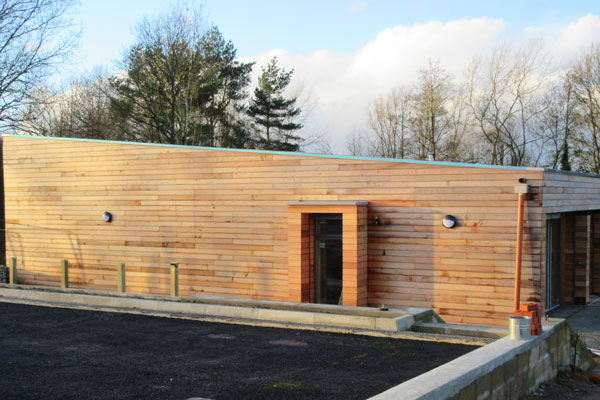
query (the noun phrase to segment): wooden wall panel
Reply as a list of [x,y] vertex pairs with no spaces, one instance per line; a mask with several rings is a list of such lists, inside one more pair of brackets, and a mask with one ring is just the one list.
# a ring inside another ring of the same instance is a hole
[[592,238],[591,249],[592,253],[591,264],[591,293],[596,295],[600,295],[600,213],[596,212],[592,214],[592,225],[591,230]]
[[590,215],[575,215],[575,227],[574,238],[575,242],[574,277],[574,295],[575,299],[583,299],[584,304],[589,301],[590,277],[590,222]]
[[600,210],[600,177],[586,174],[570,173],[562,173],[548,171],[544,172],[543,205],[544,212],[549,213],[558,213],[578,211],[589,211]]
[[[541,301],[543,230],[542,171],[485,168],[315,157],[290,154],[259,153],[85,141],[58,140],[4,136],[4,157],[8,256],[18,257],[23,283],[58,286],[60,259],[70,259],[72,286],[116,290],[116,264],[127,263],[127,291],[164,294],[169,293],[169,262],[180,264],[180,295],[198,294],[276,300],[288,300],[288,227],[287,202],[305,200],[368,201],[368,304],[392,307],[434,307],[448,322],[496,325],[506,325],[506,316],[512,311],[517,205],[513,187],[519,177],[526,177],[533,191],[526,203],[523,268],[523,301]],[[444,229],[440,222],[445,214],[455,215],[459,222],[455,229]],[[113,212],[114,220],[109,224],[102,222],[103,211]],[[372,223],[377,215],[382,223]]]
[[563,235],[564,245],[562,249],[563,251],[561,258],[562,263],[561,268],[561,304],[571,304],[574,302],[575,294],[575,268],[576,264],[575,237],[575,213],[566,213],[561,215],[561,230]]
[[594,246],[598,239],[593,236],[595,219],[590,213],[580,214],[572,212],[562,214],[563,225],[564,229],[563,267],[561,270],[561,304],[570,304],[589,301],[590,293],[593,293],[593,282],[595,270],[594,266],[596,258],[597,251]]

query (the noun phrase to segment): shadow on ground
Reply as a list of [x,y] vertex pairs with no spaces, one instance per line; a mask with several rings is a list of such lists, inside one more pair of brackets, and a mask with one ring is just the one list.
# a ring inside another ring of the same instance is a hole
[[600,349],[600,298],[596,298],[592,303],[585,305],[564,305],[550,312],[548,316],[559,318],[566,318],[574,329],[579,333],[583,334],[587,347],[595,349]]

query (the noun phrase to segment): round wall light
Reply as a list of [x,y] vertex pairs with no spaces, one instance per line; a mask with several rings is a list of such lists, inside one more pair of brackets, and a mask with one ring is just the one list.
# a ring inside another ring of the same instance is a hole
[[456,225],[457,220],[454,216],[450,215],[445,215],[442,222],[444,227],[447,228],[454,228]]
[[113,217],[111,213],[107,211],[106,210],[103,214],[103,218],[102,216],[104,222],[111,222]]

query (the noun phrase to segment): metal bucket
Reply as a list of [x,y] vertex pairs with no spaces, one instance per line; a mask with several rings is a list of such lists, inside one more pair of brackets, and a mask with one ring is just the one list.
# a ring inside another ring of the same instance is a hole
[[531,317],[515,316],[509,316],[509,338],[512,340],[527,340],[531,338]]

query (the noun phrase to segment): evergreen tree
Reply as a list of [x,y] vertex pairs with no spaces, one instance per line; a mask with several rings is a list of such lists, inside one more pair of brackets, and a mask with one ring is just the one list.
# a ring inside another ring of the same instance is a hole
[[191,145],[232,147],[247,147],[249,136],[239,118],[243,111],[242,103],[248,96],[246,89],[249,83],[253,63],[242,63],[236,60],[236,50],[231,41],[226,41],[216,27],[205,30],[203,18],[197,13],[191,13],[180,5],[167,14],[154,19],[146,19],[138,27],[138,40],[123,60],[127,76],[115,76],[110,81],[115,94],[111,100],[112,112],[127,122],[131,139],[149,142]]
[[296,107],[296,97],[286,98],[283,93],[291,81],[293,70],[288,72],[277,66],[277,58],[273,57],[266,68],[262,67],[262,73],[258,81],[258,85],[250,102],[247,113],[250,117],[254,135],[254,144],[257,148],[273,150],[299,151],[301,138],[292,133],[301,128],[303,124],[293,121],[301,112],[300,108]]
[[569,146],[568,141],[565,140],[563,147],[561,150],[560,167],[561,170],[567,171],[571,171],[571,166],[569,156]]
[[242,101],[249,97],[246,89],[250,82],[250,75],[254,63],[242,63],[236,60],[236,49],[231,41],[226,42],[218,28],[214,27],[205,34],[200,43],[199,50],[202,55],[202,67],[199,73],[199,85],[196,104],[200,118],[198,133],[199,137],[194,142],[206,146],[233,147],[241,148],[245,147],[249,139],[247,130],[241,128],[241,122],[237,117],[243,110]]
[[175,144],[193,144],[191,139],[195,137],[196,115],[193,104],[197,94],[198,71],[200,70],[202,58],[197,49],[204,32],[203,21],[199,15],[189,13],[180,6],[154,19],[145,18],[137,27],[137,40],[123,60],[126,77],[116,76],[110,80],[116,94],[111,101],[113,111],[129,121],[131,139],[148,142]]

